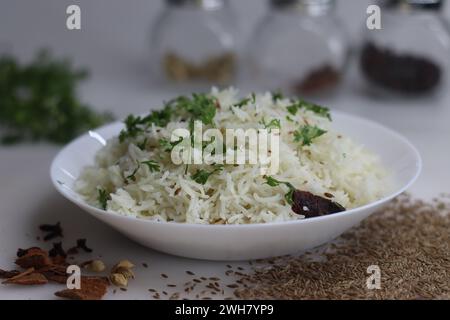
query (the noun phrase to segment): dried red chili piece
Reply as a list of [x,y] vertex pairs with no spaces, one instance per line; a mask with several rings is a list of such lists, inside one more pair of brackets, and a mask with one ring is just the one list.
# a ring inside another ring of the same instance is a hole
[[292,210],[299,215],[303,215],[307,218],[309,218],[321,216],[328,215],[344,211],[346,210],[344,207],[337,203],[330,200],[313,194],[305,191],[295,190],[292,197],[293,201]]
[[34,247],[26,250],[18,250],[18,257],[15,262],[19,266],[26,269],[31,268],[39,269],[52,264],[47,252],[39,248]]

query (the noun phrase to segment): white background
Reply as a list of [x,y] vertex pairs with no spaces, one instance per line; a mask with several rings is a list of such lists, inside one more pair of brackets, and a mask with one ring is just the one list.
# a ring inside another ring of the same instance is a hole
[[[153,87],[149,73],[149,36],[151,24],[161,7],[161,2],[152,0],[88,0],[78,1],[56,0],[0,0],[0,51],[13,53],[25,61],[31,58],[38,48],[51,47],[56,56],[71,56],[76,65],[89,67],[92,79],[83,85],[81,92],[83,99],[100,110],[112,110],[120,118],[130,113],[140,113],[159,106],[162,100],[177,94],[173,90]],[[164,283],[182,284],[188,277],[183,271],[191,270],[201,275],[210,276],[223,275],[226,263],[214,263],[181,259],[157,253],[133,243],[89,216],[60,197],[51,186],[48,174],[49,165],[59,147],[42,144],[38,145],[24,145],[10,148],[0,147],[0,268],[6,269],[14,267],[12,263],[17,247],[26,247],[36,245],[37,227],[41,223],[61,221],[65,229],[64,247],[70,247],[76,238],[85,237],[95,250],[94,254],[83,258],[95,257],[100,254],[105,262],[111,264],[125,258],[132,260],[137,264],[148,263],[149,269],[137,267],[137,280],[133,282],[127,293],[110,294],[108,298],[150,299],[147,288],[164,288]],[[360,90],[357,78],[351,71],[346,84],[339,95],[322,101],[332,108],[354,113],[380,122],[402,133],[416,145],[424,158],[424,172],[411,191],[417,196],[429,199],[443,192],[450,193],[450,92],[446,86],[441,97],[396,101],[370,99]],[[370,2],[357,0],[338,0],[338,11],[356,42],[364,24],[365,10]],[[265,0],[232,0],[240,19],[244,36],[248,35],[254,24],[266,10]],[[0,286],[0,298],[46,299],[52,298],[57,286],[50,285],[42,288],[20,288]],[[66,9],[69,4],[79,4],[82,10],[82,31],[68,31],[65,27]],[[164,282],[159,275],[163,271],[171,278]],[[172,292],[180,290],[166,290]]]

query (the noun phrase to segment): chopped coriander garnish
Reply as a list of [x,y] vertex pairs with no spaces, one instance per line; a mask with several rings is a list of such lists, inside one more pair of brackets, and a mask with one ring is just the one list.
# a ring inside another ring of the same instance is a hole
[[216,114],[217,108],[217,101],[216,99],[205,94],[193,94],[191,99],[187,97],[183,96],[176,99],[173,103],[178,113],[186,112],[191,116],[190,123],[192,128],[195,121],[200,121],[206,125],[211,125]]
[[137,144],[138,148],[141,150],[145,150],[147,144],[148,138],[146,137],[142,142]]
[[217,172],[219,172],[223,170],[223,165],[217,165],[215,170],[214,168],[214,170],[210,172],[203,170],[198,170],[193,176],[192,174],[192,179],[196,182],[202,185],[205,185],[210,176]]
[[272,187],[276,187],[282,185],[282,184],[288,187],[289,190],[288,191],[285,196],[285,199],[288,204],[292,205],[293,203],[293,195],[296,190],[296,189],[291,183],[287,182],[280,181],[272,177],[268,176],[265,177],[266,181],[266,185],[267,184]]
[[193,94],[191,98],[185,96],[181,96],[165,104],[165,107],[160,111],[153,111],[148,116],[144,117],[129,115],[124,122],[126,127],[119,135],[119,139],[122,143],[129,138],[136,138],[139,134],[143,132],[152,125],[164,127],[176,116],[186,115],[190,117],[190,127],[193,128],[194,122],[199,121],[206,125],[212,125],[216,113],[217,103],[216,99],[205,94]]
[[122,144],[127,138],[135,138],[138,134],[139,133],[143,132],[143,128],[140,127],[141,124],[143,124],[143,120],[140,116],[136,117],[132,115],[130,115],[125,119],[124,123],[126,128],[121,131],[119,135],[119,140]]
[[266,124],[265,119],[263,119],[260,123],[265,126],[264,127],[265,129],[269,129],[269,132],[272,129],[281,129],[281,123],[279,119],[274,119],[267,123]]
[[164,151],[169,152],[171,152],[174,148],[176,146],[182,142],[183,140],[183,138],[181,136],[179,140],[174,142],[170,142],[169,140],[165,139],[160,139],[159,142],[160,146],[162,147]]
[[102,189],[98,189],[98,198],[97,198],[100,205],[103,210],[106,210],[107,206],[107,202],[110,198],[106,190]]
[[150,161],[144,161],[140,163],[146,165],[147,165],[151,173],[160,171],[160,167],[158,163],[152,160],[148,160]]
[[273,92],[272,95],[273,102],[275,103],[280,100],[284,99],[284,96],[282,92],[280,91],[275,91],[277,92]]
[[138,164],[134,171],[128,176],[125,178],[128,180],[136,181],[136,174],[140,168],[140,164],[138,162]]
[[253,100],[251,100],[254,105],[256,102],[256,94],[253,92],[251,95],[251,99]]
[[294,122],[294,121],[290,116],[286,116],[286,120],[290,122]]
[[245,98],[243,99],[239,102],[233,105],[235,107],[241,108],[249,103],[252,100],[249,98]]
[[331,121],[332,120],[330,112],[331,111],[327,108],[313,103],[307,102],[303,100],[298,100],[291,105],[287,107],[288,112],[295,116],[299,110],[303,109],[309,111],[310,111],[322,117],[324,117],[330,120]]
[[312,144],[313,140],[327,133],[327,131],[321,129],[316,126],[313,126],[307,125],[305,126],[304,126],[300,129],[295,131],[294,134],[294,140],[295,142],[299,142],[304,146],[309,146]]

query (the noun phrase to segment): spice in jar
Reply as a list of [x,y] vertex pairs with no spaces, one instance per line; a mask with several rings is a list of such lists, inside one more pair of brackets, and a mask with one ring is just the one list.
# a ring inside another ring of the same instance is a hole
[[383,88],[407,94],[421,94],[429,92],[436,88],[440,84],[442,77],[442,72],[441,67],[429,58],[424,57],[410,53],[397,53],[390,49],[386,48],[381,48],[369,42],[363,47],[360,64],[363,74],[373,83]]
[[313,70],[306,75],[304,79],[295,84],[293,89],[297,93],[307,95],[313,95],[323,91],[330,90],[336,87],[340,81],[341,77],[340,72],[330,65],[326,64]]
[[208,81],[223,84],[231,81],[235,70],[235,57],[233,53],[225,53],[221,55],[210,57],[200,64],[194,63],[187,60],[174,53],[170,52],[164,56],[164,69],[169,79],[179,82],[188,81]]

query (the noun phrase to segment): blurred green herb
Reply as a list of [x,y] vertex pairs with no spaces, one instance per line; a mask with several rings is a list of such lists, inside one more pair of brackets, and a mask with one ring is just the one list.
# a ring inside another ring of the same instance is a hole
[[46,51],[41,51],[30,64],[20,64],[15,58],[8,56],[0,57],[0,123],[1,129],[0,142],[4,144],[12,144],[28,140],[34,141],[45,140],[56,143],[65,143],[85,131],[99,126],[112,119],[112,115],[96,113],[78,99],[76,93],[78,83],[87,77],[87,73],[83,70],[74,69],[68,60],[56,60]]
[[327,131],[321,129],[316,126],[305,125],[307,126],[303,126],[300,130],[296,130],[294,133],[294,140],[295,142],[299,142],[304,146],[309,146],[312,144],[313,140],[327,133]]
[[205,185],[210,176],[217,172],[218,172],[222,171],[224,166],[222,165],[216,165],[216,167],[213,171],[209,172],[204,170],[198,170],[193,176],[192,174],[192,179],[196,182],[202,185]]
[[269,130],[269,132],[273,129],[281,129],[281,121],[278,119],[273,119],[269,122],[267,124],[264,118],[263,119],[260,123],[264,126],[264,128]]
[[147,166],[152,173],[154,172],[158,172],[160,171],[160,167],[158,163],[152,160],[148,160],[150,161],[145,161],[140,163],[143,164]]
[[266,184],[272,187],[277,187],[281,185],[284,185],[288,187],[288,191],[285,196],[285,199],[288,204],[292,205],[293,203],[293,195],[296,190],[296,189],[291,183],[287,182],[280,181],[272,177],[268,176],[265,177],[266,181]]
[[297,101],[296,101],[291,105],[287,107],[288,112],[295,116],[299,110],[303,109],[309,111],[310,111],[322,117],[324,117],[331,121],[332,121],[330,110],[327,108],[313,103],[307,102],[303,100],[299,100]]
[[107,206],[107,202],[110,198],[106,190],[102,189],[98,189],[98,198],[97,198],[100,204],[100,205],[103,210],[106,210]]
[[239,103],[234,104],[234,107],[242,108],[244,106],[248,104],[251,100],[251,98],[247,98],[249,97],[245,98],[238,102]]
[[130,180],[134,182],[136,181],[136,175],[140,168],[140,164],[141,163],[137,162],[137,166],[134,170],[130,175],[126,177],[126,180]]
[[211,125],[216,114],[218,100],[206,94],[192,94],[192,97],[181,96],[165,104],[164,108],[160,111],[153,111],[148,116],[144,117],[129,115],[124,122],[126,128],[122,130],[119,136],[120,143],[129,138],[135,138],[141,133],[142,133],[152,125],[163,127],[167,125],[174,117],[185,117],[189,119],[189,126],[192,132],[195,121],[200,121],[205,125]]
[[184,138],[180,137],[179,140],[172,142],[166,139],[160,139],[159,142],[160,146],[162,147],[164,151],[169,152],[171,152],[174,148],[176,146],[182,142]]
[[283,100],[284,98],[284,96],[282,92],[280,91],[276,91],[272,93],[272,99],[274,103],[275,103],[280,100]]

